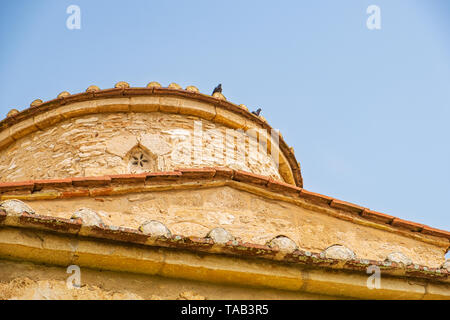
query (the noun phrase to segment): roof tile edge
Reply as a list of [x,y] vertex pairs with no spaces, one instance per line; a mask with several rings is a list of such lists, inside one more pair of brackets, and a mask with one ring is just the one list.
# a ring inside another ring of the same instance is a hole
[[[279,181],[245,171],[222,168],[204,167],[206,168],[182,168],[169,172],[164,172],[116,175],[96,177],[80,177],[64,179],[36,180],[17,182],[6,182],[0,183],[0,200],[19,198],[31,200],[39,198],[38,194],[33,194],[46,186],[57,187],[62,189],[73,186],[78,188],[70,191],[52,192],[52,198],[62,198],[83,197],[103,195],[112,195],[115,191],[111,187],[117,183],[152,185],[162,182],[170,183],[189,180],[223,180],[246,184],[272,192],[277,193],[283,192],[288,197],[306,200],[314,204],[340,211],[349,216],[355,215],[359,218],[417,234],[429,235],[446,239],[450,242],[450,232],[438,229],[378,212],[324,195],[316,193]],[[44,192],[43,197],[50,196]],[[88,189],[78,189],[83,186]]]

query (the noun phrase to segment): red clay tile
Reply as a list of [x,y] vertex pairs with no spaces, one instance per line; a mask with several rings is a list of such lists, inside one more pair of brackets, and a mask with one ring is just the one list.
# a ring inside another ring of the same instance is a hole
[[38,106],[32,108],[37,110],[34,111],[38,113],[39,113],[43,110],[47,110],[48,107],[51,107],[59,105],[62,101],[61,102],[62,98],[54,98],[54,99],[47,101],[45,101],[41,104]]
[[367,218],[381,221],[381,222],[390,224],[393,220],[395,217],[385,214],[368,209],[366,209],[361,212],[361,216]]
[[123,92],[124,95],[127,96],[134,96],[145,95],[149,95],[153,93],[153,88],[141,87],[132,87],[130,88],[125,88]]
[[191,93],[183,89],[179,89],[164,87],[153,87],[153,94],[164,95],[174,96],[173,95],[188,97],[191,97]]
[[331,207],[336,208],[347,211],[360,212],[364,211],[366,208],[356,205],[352,203],[335,199],[333,199],[330,204]]
[[148,173],[143,173],[141,174],[129,174],[113,175],[109,175],[110,178],[112,183],[128,183],[145,182],[145,181],[147,177]]
[[401,219],[397,218],[394,218],[391,224],[393,226],[404,228],[408,229],[409,230],[417,232],[417,231],[421,231],[424,227],[424,225]]
[[108,88],[110,89],[105,89],[98,91],[94,92],[94,97],[97,98],[117,97],[123,95],[124,89],[122,88]]
[[294,185],[289,184],[282,181],[278,181],[271,178],[270,178],[268,183],[267,186],[271,191],[276,192],[282,192],[293,193],[298,194],[302,189]]
[[70,96],[64,97],[62,99],[64,102],[64,104],[67,104],[75,102],[84,101],[90,97],[91,95],[90,93],[82,92],[83,93],[71,94]]
[[434,228],[424,225],[422,231],[421,229],[421,233],[434,236],[441,237],[447,237],[449,240],[450,238],[450,232],[447,231]]
[[320,202],[323,203],[330,204],[333,199],[334,198],[330,197],[320,194],[308,191],[304,189],[301,189],[300,192],[300,196],[307,199]]
[[171,181],[176,180],[176,179],[181,177],[182,176],[181,172],[174,171],[172,172],[154,172],[147,174],[146,182],[150,182],[167,181]]
[[111,178],[108,176],[103,176],[101,177],[80,177],[72,178],[72,184],[75,186],[88,186],[105,185],[109,184],[111,182]]
[[190,168],[192,169],[186,168],[182,168],[174,170],[181,173],[183,178],[194,179],[212,179],[214,176],[216,172],[214,169],[206,168]]
[[[57,179],[15,182],[0,183],[0,192],[8,194],[16,192],[23,194],[23,191],[31,191],[46,187],[51,187],[70,188],[71,184],[75,186],[85,186],[89,188],[78,190],[68,190],[61,193],[61,198],[106,196],[111,194],[113,190],[110,183],[138,183],[146,181],[150,182],[155,181],[173,181],[180,178],[187,177],[194,179],[229,178],[234,177],[234,180],[257,185],[266,185],[269,189],[279,192],[293,192],[304,198],[320,203],[326,203],[333,207],[341,209],[360,213],[361,217],[372,219],[392,224],[393,226],[405,228],[415,232],[420,231],[424,234],[428,234],[440,237],[450,238],[450,232],[433,228],[416,223],[404,220],[343,201],[338,200],[327,196],[311,192],[286,183],[258,175],[242,171],[236,171],[226,168],[213,168],[197,168],[193,169],[185,168],[172,172],[165,172],[134,174],[114,175],[102,177],[80,177],[64,179]],[[106,186],[103,188],[97,188],[100,186]]]
[[70,186],[72,185],[72,181],[71,177],[66,179],[59,179],[39,180],[35,180],[34,183],[34,190],[39,190],[45,187],[65,187]]
[[0,183],[0,192],[12,191],[21,190],[27,190],[32,191],[34,187],[34,181],[24,181],[20,182],[6,182]]
[[242,182],[246,182],[259,185],[266,185],[269,181],[269,177],[259,175],[239,170],[235,170],[234,173],[233,180],[234,180]]
[[211,169],[216,171],[215,172],[214,178],[217,179],[227,179],[231,180],[233,178],[234,172],[232,169],[221,167],[207,167],[207,169]]

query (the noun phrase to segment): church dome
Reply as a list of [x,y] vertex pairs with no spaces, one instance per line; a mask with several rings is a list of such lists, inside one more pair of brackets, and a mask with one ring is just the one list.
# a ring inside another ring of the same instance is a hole
[[212,96],[199,93],[197,88],[190,86],[185,90],[173,83],[166,88],[153,81],[145,88],[132,88],[125,82],[118,82],[113,89],[102,89],[91,85],[84,93],[70,94],[65,91],[52,101],[35,100],[27,110],[11,112],[7,118],[0,122],[0,181],[5,182],[46,179],[55,179],[155,172],[166,172],[184,168],[224,167],[247,172],[302,187],[302,179],[299,167],[292,150],[262,116],[253,115],[244,105],[237,105],[227,101],[223,95],[217,93]]

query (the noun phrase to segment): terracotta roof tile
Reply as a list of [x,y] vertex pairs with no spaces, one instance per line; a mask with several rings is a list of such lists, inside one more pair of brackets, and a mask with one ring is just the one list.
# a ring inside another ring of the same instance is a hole
[[182,173],[178,171],[173,171],[171,172],[155,172],[147,174],[146,182],[150,182],[150,183],[154,182],[163,181],[171,181],[176,180],[176,179],[181,177],[182,175]]
[[153,88],[145,88],[147,87],[139,88],[135,88],[131,87],[133,88],[125,88],[123,92],[124,95],[127,96],[133,96],[147,94],[149,95],[153,93]]
[[[56,188],[60,191],[52,192],[51,198],[95,197],[112,195],[115,191],[115,186],[124,184],[153,184],[173,182],[185,178],[203,180],[217,179],[234,180],[264,188],[273,192],[287,192],[289,196],[303,198],[319,205],[324,205],[350,213],[359,213],[362,218],[375,220],[379,223],[389,224],[396,228],[400,228],[415,232],[420,232],[425,235],[430,235],[450,239],[450,232],[433,228],[420,224],[404,220],[368,209],[357,205],[305,190],[292,185],[263,176],[241,171],[218,167],[212,168],[179,169],[179,171],[116,175],[97,177],[75,177],[77,178],[0,183],[0,194],[3,194],[3,199],[9,199],[15,195],[22,196],[28,194],[33,197],[40,196],[49,200],[49,194],[44,191],[48,188]],[[339,217],[346,220],[353,220],[352,216],[343,214]],[[31,193],[39,190],[39,193]]]
[[329,204],[334,200],[332,197],[324,196],[324,195],[308,191],[304,189],[301,189],[300,194],[301,197],[304,198],[324,203]]
[[213,167],[209,169],[211,169],[215,170],[215,173],[214,178],[221,179],[232,179],[234,174],[234,170],[228,168],[218,167]]
[[82,186],[101,185],[106,185],[110,183],[112,179],[108,176],[102,176],[100,177],[76,177],[72,178],[72,184],[75,186]]
[[32,181],[23,181],[21,182],[6,182],[0,183],[0,192],[12,191],[21,190],[27,190],[32,191],[34,187],[34,182]]
[[115,183],[128,183],[145,182],[146,179],[148,175],[148,173],[144,173],[140,174],[128,174],[112,175],[108,176],[110,177],[112,182]]
[[34,190],[39,190],[45,187],[64,187],[71,186],[72,184],[72,180],[71,178],[67,178],[65,179],[59,179],[39,180],[35,180],[34,183]]
[[335,199],[333,199],[330,204],[330,206],[336,208],[345,210],[350,211],[354,211],[359,213],[364,211],[366,208],[347,202]]
[[400,227],[413,231],[417,231],[415,232],[421,231],[424,227],[424,225],[405,220],[398,218],[394,218],[392,222],[391,223],[393,226]]
[[211,179],[215,176],[216,172],[216,170],[211,168],[179,168],[181,169],[176,169],[176,171],[180,172],[183,178],[194,179]]
[[422,231],[421,229],[421,233],[440,237],[445,236],[450,239],[450,232],[447,231],[434,228],[424,225]]
[[101,98],[116,97],[124,94],[124,89],[122,88],[111,88],[109,89],[105,89],[95,92],[94,95],[95,98]]
[[[59,98],[52,100],[55,102],[59,101],[57,100],[59,99],[65,103],[63,104],[68,104],[74,102],[78,102],[78,101],[87,99],[91,97],[91,93],[81,92],[83,93],[78,93],[70,95],[70,96]],[[45,102],[44,104],[46,104]]]
[[371,219],[382,221],[382,222],[390,224],[393,220],[395,217],[368,209],[365,209],[361,214],[362,217],[365,217]]
[[299,194],[302,189],[293,185],[280,181],[270,178],[268,182],[267,186],[271,191],[276,192],[285,192]]
[[234,173],[233,179],[237,181],[253,183],[259,185],[266,185],[269,181],[269,177],[259,175],[252,173],[239,170],[235,170]]

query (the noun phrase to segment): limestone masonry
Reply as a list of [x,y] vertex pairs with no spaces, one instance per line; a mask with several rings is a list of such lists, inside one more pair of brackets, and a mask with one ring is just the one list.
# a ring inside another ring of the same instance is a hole
[[[254,115],[243,105],[230,104],[220,92],[210,96],[202,94],[193,85],[184,89],[173,83],[166,88],[153,81],[146,88],[132,88],[125,82],[120,82],[112,89],[101,90],[94,85],[81,94],[61,93],[56,99],[46,102],[37,99],[24,111],[11,110],[0,126],[0,299],[344,299],[348,298],[379,299],[450,299],[449,263],[444,257],[450,246],[450,232],[407,221],[304,189],[300,166],[293,151],[263,117]],[[67,287],[68,266],[80,267],[82,288]],[[380,271],[379,288],[369,287],[370,269]]]

